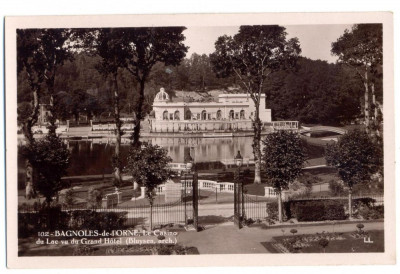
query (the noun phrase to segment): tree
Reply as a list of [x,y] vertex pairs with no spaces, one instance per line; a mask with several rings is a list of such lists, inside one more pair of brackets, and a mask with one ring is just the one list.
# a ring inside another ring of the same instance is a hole
[[171,176],[171,172],[167,166],[172,160],[168,155],[167,151],[157,145],[153,145],[144,141],[140,146],[134,145],[131,147],[128,158],[127,170],[132,176],[134,181],[146,187],[146,197],[150,205],[150,231],[152,228],[152,209],[155,196],[155,190],[157,186],[165,182]]
[[317,60],[312,60],[302,57],[298,59],[295,71],[291,70],[281,71],[270,76],[269,84],[264,89],[266,94],[269,94],[268,102],[271,109],[274,120],[296,120],[302,123],[321,123],[327,125],[334,125],[345,124],[359,117],[360,113],[360,96],[363,92],[358,79],[354,79],[355,71],[341,64],[330,64],[325,61]]
[[113,163],[114,173],[114,185],[118,188],[122,182],[122,165],[120,155],[121,137],[123,133],[121,128],[122,124],[120,117],[121,108],[120,103],[120,96],[118,84],[118,75],[119,71],[126,66],[127,58],[128,58],[126,46],[123,41],[124,37],[124,30],[120,29],[99,29],[94,32],[94,53],[102,58],[97,66],[98,71],[108,78],[108,75],[111,79],[113,95],[113,106],[114,120],[116,128],[115,133],[116,139],[115,150],[112,163]]
[[349,195],[348,197],[349,215],[350,219],[352,216],[352,190],[354,185],[361,183],[366,183],[366,181],[371,179],[371,175],[378,171],[382,156],[379,152],[379,148],[376,143],[373,142],[367,133],[356,130],[353,130],[343,135],[336,144],[327,144],[326,151],[326,159],[328,165],[336,167],[338,172],[338,175],[347,186]]
[[[376,84],[382,76],[381,72],[383,63],[382,24],[358,24],[353,26],[352,30],[350,31],[346,29],[344,34],[335,42],[332,43],[332,48],[331,52],[339,57],[339,62],[344,63],[354,68],[362,81],[364,86],[364,119],[367,133],[371,132],[371,126],[375,129],[375,134],[379,137],[378,116],[378,104],[376,100],[376,92],[375,90]],[[371,124],[371,111],[374,110],[374,123]],[[372,104],[370,99],[372,95]]]
[[275,190],[278,194],[278,206],[279,222],[282,222],[282,190],[288,189],[290,184],[301,175],[303,166],[306,159],[305,151],[302,145],[301,138],[295,133],[288,131],[279,131],[267,135],[263,142],[264,146],[263,153],[263,167],[267,178]]
[[66,175],[70,160],[70,154],[68,148],[59,137],[50,134],[41,140],[36,141],[28,146],[23,147],[22,152],[23,156],[30,161],[37,175],[33,187],[37,192],[45,197],[47,206],[50,206],[53,197],[62,189],[69,186],[67,182],[61,180],[62,176]]
[[70,44],[73,39],[73,32],[69,29],[39,29],[39,45],[38,50],[43,58],[42,62],[44,67],[44,80],[47,90],[47,95],[49,98],[49,104],[48,109],[51,115],[48,116],[49,123],[48,127],[50,135],[56,135],[56,120],[57,118],[55,114],[54,103],[55,91],[54,87],[57,73],[57,69],[63,65],[65,61],[72,60],[73,56],[70,50],[71,48]]
[[141,28],[129,28],[119,29],[117,30],[124,33],[121,36],[121,45],[127,55],[126,68],[134,78],[138,84],[138,97],[135,106],[135,123],[134,130],[132,134],[132,140],[134,145],[139,145],[140,129],[141,120],[144,118],[143,107],[145,99],[145,84],[154,65],[159,62],[169,65],[175,66],[179,64],[185,56],[188,48],[183,43],[185,36],[181,33],[187,28],[183,27],[143,27]]
[[218,76],[225,77],[234,74],[239,78],[243,90],[249,94],[255,105],[255,113],[253,123],[254,134],[253,145],[253,149],[255,165],[255,183],[261,183],[261,146],[260,148],[262,123],[259,117],[259,109],[262,91],[269,75],[277,71],[293,66],[301,51],[297,37],[286,41],[286,35],[285,28],[277,25],[271,26],[241,26],[238,33],[233,38],[230,36],[223,36],[219,37],[215,44],[216,51],[210,56],[213,67]]
[[[20,75],[25,72],[31,94],[29,101],[29,103],[19,105],[18,110],[18,122],[22,125],[22,129],[26,140],[26,147],[32,146],[34,144],[35,140],[33,136],[32,128],[36,123],[38,119],[39,109],[39,104],[42,93],[42,84],[44,80],[44,72],[45,72],[42,53],[39,50],[40,44],[39,35],[39,31],[34,29],[19,29],[17,32],[17,73]],[[25,196],[28,200],[35,196],[35,191],[33,187],[35,178],[35,172],[31,162],[27,158],[25,165]]]

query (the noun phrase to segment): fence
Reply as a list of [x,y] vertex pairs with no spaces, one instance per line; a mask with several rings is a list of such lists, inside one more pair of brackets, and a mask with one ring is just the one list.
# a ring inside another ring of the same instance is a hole
[[266,201],[261,201],[257,200],[257,196],[255,196],[255,198],[251,197],[248,195],[244,195],[244,211],[246,218],[250,218],[254,220],[258,219],[263,220],[267,217],[267,205]]
[[[60,208],[62,212],[69,214],[70,218],[74,215],[73,212],[90,210],[99,213],[125,213],[125,220],[123,224],[124,227],[131,227],[137,225],[146,224],[150,223],[149,216],[150,218],[150,205],[134,205],[127,207],[101,208],[94,207],[89,209],[84,206],[76,206],[70,207],[64,206]],[[192,202],[186,202],[182,200],[178,200],[170,203],[154,204],[152,208],[152,217],[153,225],[158,225],[174,223],[185,223],[185,218],[192,218]],[[18,213],[26,215],[26,218],[34,218],[33,213],[39,213],[39,209],[32,206],[25,206],[17,211]],[[107,216],[102,216],[103,220],[98,220],[99,222],[104,220]]]
[[[305,197],[303,198],[289,197],[288,201],[300,201],[319,200],[348,200],[348,196],[319,196],[321,197],[317,197],[309,198]],[[354,200],[367,199],[373,199],[375,205],[383,205],[384,203],[384,196],[382,195],[353,195],[352,198],[353,202]]]

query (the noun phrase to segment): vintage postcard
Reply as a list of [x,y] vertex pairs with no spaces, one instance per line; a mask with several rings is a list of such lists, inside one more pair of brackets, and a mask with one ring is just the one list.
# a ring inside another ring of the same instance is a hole
[[57,16],[7,17],[5,22],[7,219],[7,261],[10,268],[132,267],[391,264],[395,263],[394,94],[393,81],[393,15],[388,12],[366,13],[296,13]]

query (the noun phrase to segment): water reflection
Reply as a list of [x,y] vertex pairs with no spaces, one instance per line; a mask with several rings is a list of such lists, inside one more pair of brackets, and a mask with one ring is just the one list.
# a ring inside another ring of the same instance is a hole
[[[207,162],[218,161],[226,159],[233,159],[239,149],[245,159],[249,158],[253,158],[252,147],[252,137],[237,137],[235,138],[151,138],[143,140],[163,147],[168,151],[168,155],[172,158],[173,162],[184,162],[185,151],[192,146],[192,156],[196,162]],[[111,139],[92,139],[94,140],[75,141],[71,140],[67,141],[68,147],[71,153],[71,163],[68,172],[68,176],[108,174],[112,172],[111,163],[111,158],[114,152],[114,145]],[[323,148],[306,144],[309,158],[323,157]],[[125,160],[128,155],[129,147],[129,142],[121,145],[121,154],[124,166],[126,164]],[[18,155],[19,174],[23,173],[24,167],[24,162],[20,155]]]

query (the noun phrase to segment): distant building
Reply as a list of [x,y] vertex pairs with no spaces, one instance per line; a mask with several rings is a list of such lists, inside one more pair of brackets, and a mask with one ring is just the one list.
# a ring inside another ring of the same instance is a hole
[[[255,112],[255,106],[253,101],[248,94],[219,94],[217,102],[173,102],[162,87],[155,97],[153,107],[154,118],[149,120],[151,132],[169,132],[192,131],[207,131],[230,130],[251,130]],[[271,110],[266,108],[265,95],[262,93],[260,102],[259,117],[263,123],[271,123]]]

